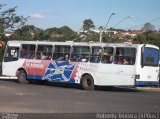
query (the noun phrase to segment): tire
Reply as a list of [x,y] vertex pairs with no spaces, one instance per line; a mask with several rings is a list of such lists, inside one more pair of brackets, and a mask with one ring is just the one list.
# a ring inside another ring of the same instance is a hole
[[81,83],[82,89],[87,90],[94,90],[94,83],[93,78],[89,75],[84,75],[81,80]]
[[18,78],[18,82],[22,84],[28,84],[29,83],[29,79],[28,81],[27,76],[25,72],[23,71],[25,70],[20,70],[22,71],[19,71],[17,78]]

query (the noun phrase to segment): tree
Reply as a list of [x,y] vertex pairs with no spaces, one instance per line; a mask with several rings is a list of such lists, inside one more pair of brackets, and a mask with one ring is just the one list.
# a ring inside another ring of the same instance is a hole
[[[25,17],[16,15],[16,12],[15,14],[17,6],[13,8],[10,8],[6,10],[3,10],[3,7],[7,5],[5,4],[1,4],[0,2],[0,40],[6,41],[8,40],[5,36],[5,32],[6,30],[10,30],[12,31],[24,25],[28,17],[26,19]],[[1,48],[0,51],[0,63],[2,60],[4,50],[4,48]]]
[[149,23],[144,24],[144,27],[141,29],[144,30],[146,32],[154,31],[155,30],[155,26]]
[[160,33],[158,32],[145,32],[143,33],[136,36],[138,37],[134,38],[133,43],[144,44],[152,44],[160,47]]
[[24,26],[19,29],[18,29],[15,31],[14,32],[12,35],[12,39],[21,40],[41,40],[41,38],[39,38],[39,36],[42,31],[41,29],[37,28],[33,25],[26,25]]
[[91,19],[87,19],[83,21],[83,30],[86,31],[90,30],[91,28],[95,28],[95,26],[92,20]]
[[[28,17],[26,19],[25,17],[16,15],[15,11],[16,12],[17,5],[16,7],[7,9],[8,10],[0,11],[0,32],[1,38],[3,34],[4,36],[4,32],[7,30],[9,30],[13,31],[18,28],[24,25]],[[0,10],[2,10],[5,5],[6,7],[6,4],[0,4]]]
[[80,41],[87,42],[91,41],[98,42],[99,40],[99,34],[95,32],[91,31],[88,33],[89,34],[85,36],[87,37],[83,37],[85,38]]
[[140,34],[136,36],[133,40],[133,43],[138,44],[143,44],[147,43],[147,42],[146,38],[147,40],[146,36],[147,38],[146,34],[142,33],[144,34]]
[[122,40],[119,35],[113,34],[115,35],[111,34],[105,34],[105,32],[102,40],[103,42],[112,43],[122,43],[123,42],[123,38]]
[[77,33],[72,30],[72,29],[67,26],[62,26],[64,27],[56,28],[57,27],[47,29],[43,32],[46,32],[44,34],[50,39],[48,40],[57,41],[69,41],[73,40],[71,41],[75,40],[76,36],[77,38]]
[[92,20],[90,19],[85,19],[83,22],[83,27],[82,25],[83,30],[84,31],[80,33],[79,36],[79,40],[82,41],[94,41],[95,39],[93,36],[97,37],[96,33],[94,33],[90,30],[96,27],[95,26]]
[[59,29],[60,33],[62,37],[62,40],[66,41],[70,41],[74,40],[76,36],[76,32],[75,32],[70,28],[68,26],[64,26],[60,28]]

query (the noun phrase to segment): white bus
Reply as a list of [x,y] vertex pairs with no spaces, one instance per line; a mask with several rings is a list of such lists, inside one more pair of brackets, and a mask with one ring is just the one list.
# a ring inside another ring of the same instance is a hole
[[123,44],[101,43],[92,43],[70,42],[57,42],[35,41],[8,41],[5,51],[2,66],[2,74],[6,76],[12,76],[17,78],[20,83],[27,83],[31,80],[61,82],[81,84],[83,89],[89,90],[94,89],[94,86],[138,86],[159,85],[159,76],[158,78],[159,70],[159,49],[157,46],[146,44]]

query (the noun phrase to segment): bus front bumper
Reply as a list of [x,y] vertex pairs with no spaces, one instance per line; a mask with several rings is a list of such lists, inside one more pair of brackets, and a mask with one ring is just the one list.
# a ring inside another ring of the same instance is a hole
[[158,86],[159,85],[159,81],[135,81],[135,86]]

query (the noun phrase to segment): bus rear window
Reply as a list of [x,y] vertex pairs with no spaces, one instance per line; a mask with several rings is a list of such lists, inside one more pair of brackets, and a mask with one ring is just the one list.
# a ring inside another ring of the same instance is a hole
[[159,50],[157,49],[146,47],[144,48],[143,57],[143,65],[146,66],[158,66],[159,62]]

